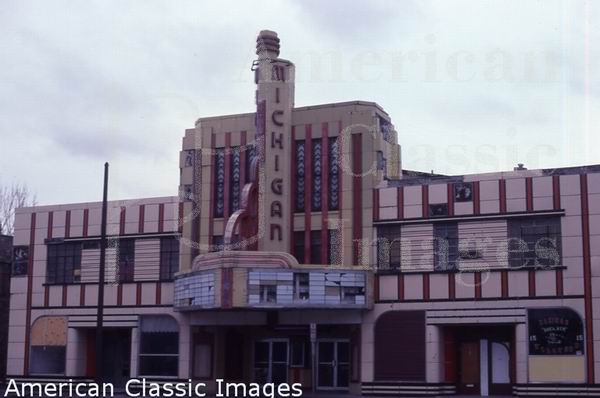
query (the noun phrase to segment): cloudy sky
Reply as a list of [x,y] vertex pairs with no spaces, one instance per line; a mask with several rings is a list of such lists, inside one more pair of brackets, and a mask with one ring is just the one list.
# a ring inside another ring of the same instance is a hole
[[42,1],[0,0],[0,182],[26,182],[42,204],[100,200],[103,161],[111,162],[111,198],[118,199],[176,194],[178,179],[178,153],[185,128],[192,128],[197,117],[254,111],[251,70],[256,34],[263,28],[277,31],[282,41],[282,57],[292,60],[297,66],[296,106],[360,99],[377,102],[391,115],[401,142],[404,168],[457,174],[510,169],[520,161],[531,169],[600,163],[600,23],[600,4],[581,1],[451,1],[346,1],[342,0],[238,1]]

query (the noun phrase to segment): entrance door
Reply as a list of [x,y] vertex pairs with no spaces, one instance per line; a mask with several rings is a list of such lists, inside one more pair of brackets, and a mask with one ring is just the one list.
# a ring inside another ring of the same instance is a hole
[[459,392],[465,394],[480,394],[480,366],[479,351],[480,345],[479,341],[468,341],[466,342],[461,342],[459,348],[459,359],[460,363],[459,372]]
[[510,351],[511,349],[510,342],[495,341],[491,341],[488,349],[490,356],[490,394],[509,395],[512,390],[511,386],[510,367]]
[[349,384],[350,357],[349,352],[349,340],[322,340],[318,342],[317,359],[318,368],[317,369],[317,385],[319,389],[347,389]]
[[287,383],[288,377],[288,341],[284,339],[270,339],[266,340],[256,341],[254,347],[254,380],[259,383]]
[[101,370],[104,381],[111,382],[116,386],[123,386],[130,377],[130,361],[131,329],[119,328],[106,328],[103,334],[103,350],[102,361],[103,365]]

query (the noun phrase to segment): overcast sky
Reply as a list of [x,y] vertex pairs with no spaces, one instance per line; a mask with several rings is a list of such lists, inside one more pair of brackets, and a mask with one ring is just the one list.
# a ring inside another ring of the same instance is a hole
[[251,65],[257,33],[263,28],[277,31],[281,40],[281,56],[297,64],[296,106],[361,99],[379,103],[390,115],[399,134],[405,168],[454,174],[512,169],[518,161],[533,169],[600,163],[600,46],[600,5],[577,1],[344,1],[302,0],[292,1],[46,1],[0,0],[0,182],[25,182],[36,193],[40,204],[101,200],[102,162],[111,162],[111,199],[175,195],[178,182],[178,153],[185,128],[192,128],[197,117],[254,111]]

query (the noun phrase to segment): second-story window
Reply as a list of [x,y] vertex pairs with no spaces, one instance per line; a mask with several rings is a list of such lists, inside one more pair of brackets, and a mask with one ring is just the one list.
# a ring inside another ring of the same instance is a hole
[[135,244],[135,239],[122,239],[119,241],[118,252],[118,268],[119,282],[129,282],[133,281],[134,277]]
[[399,269],[401,266],[401,228],[398,226],[387,226],[378,228],[377,252],[378,268],[382,270],[385,269]]
[[215,175],[214,198],[214,217],[219,218],[224,216],[224,211],[225,205],[224,201],[225,183],[225,154],[223,148],[215,149],[215,169],[214,171]]
[[47,272],[46,279],[48,283],[71,283],[80,281],[81,265],[81,242],[67,242],[69,243],[52,244],[48,245],[47,262]]
[[179,269],[179,240],[174,237],[164,237],[160,239],[160,280],[172,280],[175,274]]
[[322,164],[321,166],[322,158],[322,146],[321,139],[312,139],[312,188],[311,211],[321,211],[322,202]]
[[532,217],[530,218],[521,218],[508,220],[508,232],[509,238],[508,253],[510,266],[515,268],[524,267],[551,267],[561,265],[561,222],[560,217]]
[[434,237],[434,267],[435,271],[453,270],[457,268],[458,248],[458,224],[455,222],[450,222],[448,223],[435,223],[433,227]]
[[231,185],[230,192],[231,192],[230,199],[230,207],[232,213],[240,208],[240,199],[241,187],[240,160],[241,162],[240,153],[240,147],[232,148],[231,161],[230,180]]
[[328,147],[328,199],[328,209],[333,211],[339,209],[340,182],[340,146],[337,137],[329,138]]

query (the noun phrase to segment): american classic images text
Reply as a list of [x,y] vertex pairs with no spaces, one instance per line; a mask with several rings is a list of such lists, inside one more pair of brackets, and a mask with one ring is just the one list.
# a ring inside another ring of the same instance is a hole
[[[20,382],[10,379],[3,397],[76,397],[101,397],[106,398],[115,396],[115,389],[113,383],[97,383],[75,382],[70,378],[68,382],[52,383],[43,383]],[[226,382],[222,379],[215,379],[217,389],[214,396],[219,398],[240,397],[248,397],[252,398],[265,397],[272,398],[276,396],[285,398],[290,397],[296,398],[302,396],[302,387],[300,383],[289,384],[285,383],[278,384],[270,383],[261,384],[255,383],[236,383]],[[127,396],[135,398],[140,397],[164,397],[168,398],[175,397],[181,398],[186,397],[206,397],[206,383],[195,383],[190,379],[186,382],[169,383],[158,383],[148,382],[143,378],[141,379],[130,379],[125,386],[125,392]]]

